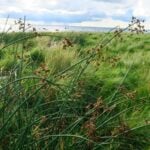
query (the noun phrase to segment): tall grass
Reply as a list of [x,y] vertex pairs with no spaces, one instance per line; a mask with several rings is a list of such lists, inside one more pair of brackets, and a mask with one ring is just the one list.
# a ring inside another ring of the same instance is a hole
[[[7,71],[15,70],[17,75],[7,75],[5,79],[0,78],[0,149],[20,149],[59,149],[63,150],[90,149],[115,149],[121,150],[125,149],[149,150],[149,134],[150,128],[149,117],[149,73],[148,69],[149,63],[149,53],[143,49],[136,51],[137,47],[133,45],[133,51],[131,52],[131,47],[129,43],[142,41],[140,39],[137,40],[133,37],[127,38],[130,33],[122,34],[122,30],[118,30],[114,33],[105,34],[73,33],[61,33],[55,34],[47,33],[38,37],[33,34],[29,35],[25,33],[21,34],[21,38],[14,39],[10,34],[3,38],[3,46],[0,51],[5,53],[0,63]],[[69,39],[72,45],[63,45],[66,38]],[[127,46],[122,48],[121,42],[122,38],[127,41],[123,44]],[[144,35],[138,35],[142,40],[144,42]],[[26,36],[29,41],[33,38],[31,42],[26,41]],[[7,63],[12,60],[16,61],[12,63]],[[118,55],[115,53],[117,47]],[[102,37],[102,42],[98,42]],[[34,40],[38,44],[35,46]],[[14,40],[8,41],[12,38]]]

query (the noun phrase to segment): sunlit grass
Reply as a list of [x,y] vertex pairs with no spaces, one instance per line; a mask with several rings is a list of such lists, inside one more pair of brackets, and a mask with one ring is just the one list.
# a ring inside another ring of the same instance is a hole
[[[46,33],[46,36],[40,36],[20,43],[16,43],[3,49],[0,53],[2,57],[0,60],[0,69],[7,71],[15,71],[16,75],[7,75],[5,79],[0,78],[0,149],[59,149],[63,150],[90,149],[118,149],[149,150],[149,127],[150,111],[149,106],[150,78],[149,63],[150,65],[149,41],[150,35],[136,35],[129,38],[127,32],[124,36],[124,41],[115,40],[108,45],[108,48],[105,48],[101,51],[99,56],[88,59],[84,59],[91,53],[95,53],[96,49],[92,49],[105,37],[105,33]],[[10,34],[5,37],[1,49],[11,41],[23,35],[16,34],[16,36]],[[67,37],[73,45],[68,45],[64,48],[63,41]],[[113,33],[105,38],[106,40],[113,36]]]

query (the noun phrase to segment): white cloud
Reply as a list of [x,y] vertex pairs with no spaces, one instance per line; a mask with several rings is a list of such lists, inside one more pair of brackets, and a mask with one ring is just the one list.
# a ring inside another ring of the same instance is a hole
[[[147,21],[150,22],[150,0],[78,0],[74,1],[68,0],[0,0],[0,18],[6,17],[9,13],[11,18],[16,18],[25,15],[29,15],[26,17],[30,19],[33,21],[39,22],[43,22],[51,24],[55,22],[57,24],[67,23],[70,24],[76,24],[94,26],[113,26],[117,25],[124,26],[126,25],[128,20],[132,17],[132,15],[146,18]],[[148,27],[148,22],[147,25]]]
[[133,8],[134,11],[133,12],[134,15],[137,16],[150,18],[150,0],[137,0],[137,4],[136,2]]
[[127,27],[128,23],[123,21],[118,20],[114,20],[111,18],[105,18],[107,19],[103,19],[98,21],[87,21],[79,23],[74,23],[70,25],[81,26],[88,26],[91,27],[89,26],[93,27],[91,26],[98,27],[114,27],[118,26],[123,27]]

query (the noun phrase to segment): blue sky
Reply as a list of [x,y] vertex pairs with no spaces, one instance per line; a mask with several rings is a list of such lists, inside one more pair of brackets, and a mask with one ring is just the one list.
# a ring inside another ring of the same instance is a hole
[[26,16],[28,20],[36,24],[59,24],[88,26],[92,26],[113,27],[118,25],[122,26],[126,26],[128,22],[132,16],[135,16],[143,18],[147,20],[146,26],[149,28],[150,27],[149,22],[150,24],[150,0],[0,0],[0,23],[4,22],[5,18],[9,15],[10,15],[11,20]]

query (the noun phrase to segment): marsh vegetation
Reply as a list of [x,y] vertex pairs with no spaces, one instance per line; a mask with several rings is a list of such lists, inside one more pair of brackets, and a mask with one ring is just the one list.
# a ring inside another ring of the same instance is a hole
[[68,32],[56,33],[36,33],[6,33],[1,34],[0,53],[0,142],[0,149],[8,150],[39,149],[54,149],[67,150],[88,149],[97,150],[101,149],[110,150],[149,150],[150,128],[150,68],[150,34],[140,34],[122,33],[122,29],[117,31],[108,33],[72,33]]

